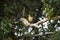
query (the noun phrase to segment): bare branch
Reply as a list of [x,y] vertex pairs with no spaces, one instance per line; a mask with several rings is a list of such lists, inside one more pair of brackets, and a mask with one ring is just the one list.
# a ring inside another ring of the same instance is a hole
[[[27,26],[33,27],[40,28],[39,24],[41,24],[49,20],[48,18],[44,18],[43,20],[39,21],[36,23],[29,23],[27,19],[23,18],[20,18],[21,23],[22,22]],[[60,19],[60,16],[56,17],[51,18],[53,19]]]
[[48,21],[48,18],[44,18],[43,20],[39,21],[35,24],[38,24],[36,25],[41,24],[45,22]]

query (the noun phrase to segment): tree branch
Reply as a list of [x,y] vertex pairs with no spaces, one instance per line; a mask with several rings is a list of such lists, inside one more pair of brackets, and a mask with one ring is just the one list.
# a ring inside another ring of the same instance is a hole
[[[35,23],[29,23],[27,19],[24,18],[20,18],[19,22],[20,20],[22,22],[27,26],[33,27],[40,28],[39,24],[41,24],[49,20],[48,18],[44,18],[44,19]],[[60,19],[60,16],[56,17],[54,17],[50,19],[50,20],[54,19],[52,20]]]

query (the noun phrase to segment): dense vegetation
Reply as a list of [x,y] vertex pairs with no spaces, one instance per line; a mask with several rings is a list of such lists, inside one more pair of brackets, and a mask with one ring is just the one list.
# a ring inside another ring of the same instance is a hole
[[[60,23],[58,22],[60,19],[57,19],[58,16],[60,16],[60,0],[0,0],[0,40],[18,40],[18,39],[23,39],[23,40],[33,40],[33,37],[35,37],[34,40],[38,39],[39,40],[41,39],[41,40],[60,40],[59,36],[60,37],[60,32],[58,31],[58,32],[55,32],[56,29],[55,27],[55,25],[56,27],[60,27]],[[36,23],[37,21],[39,21],[39,18],[42,18],[43,19],[43,18],[48,18],[49,19],[49,23],[48,23],[48,29],[46,29],[47,30],[47,32],[54,32],[54,34],[51,34],[51,35],[49,34],[49,35],[46,35],[44,34],[46,32],[45,29],[43,28],[44,26],[43,24],[41,24],[42,26],[41,30],[43,30],[42,32],[43,32],[43,35],[41,36],[39,35],[38,36],[34,36],[34,34],[39,34],[41,32],[39,31],[40,29],[34,27],[32,27],[32,31],[26,35],[24,35],[25,32],[28,32],[29,27],[27,27],[22,22],[19,22],[19,19],[22,17],[28,19],[28,16],[31,15],[33,17],[33,23]],[[18,35],[16,36],[14,34],[16,32],[20,34],[20,36],[18,37]],[[55,20],[52,23],[50,19],[54,18],[53,20]],[[15,23],[15,22],[18,22],[18,23]],[[18,27],[15,29],[15,27]],[[19,29],[21,29],[19,30]],[[28,35],[30,35],[28,36]],[[45,36],[43,37],[43,36]],[[29,37],[27,38],[27,37]],[[54,17],[55,17],[55,18]],[[56,25],[57,25],[57,26]],[[32,33],[33,33],[33,34]],[[17,39],[18,38],[18,39]]]

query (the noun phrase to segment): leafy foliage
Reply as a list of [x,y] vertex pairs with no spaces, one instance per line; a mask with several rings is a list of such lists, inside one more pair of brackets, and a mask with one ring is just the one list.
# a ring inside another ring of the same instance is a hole
[[[33,15],[34,21],[35,22],[36,22],[40,19],[38,18],[42,18],[43,20],[43,17],[49,18],[50,19],[57,16],[60,16],[60,0],[10,0],[12,1],[8,0],[3,0],[5,1],[1,0],[0,3],[0,10],[1,8],[0,13],[0,40],[11,40],[13,39],[18,36],[10,35],[12,34],[10,33],[14,34],[12,33],[17,32],[21,34],[22,33],[23,34],[22,37],[24,35],[24,33],[28,32],[28,28],[30,27],[27,27],[22,23],[18,21],[19,19],[19,18],[23,17],[27,19],[28,19],[28,17],[29,13],[32,17]],[[28,39],[23,37],[21,38],[27,39],[25,40],[31,39],[32,40],[33,40],[33,38],[33,36],[31,35],[38,34],[40,33],[39,29],[35,28],[33,28],[29,34],[30,36],[30,38],[28,37]],[[49,25],[48,23],[48,30],[53,31],[54,33],[55,29],[54,26],[56,25],[58,20],[54,20],[51,24],[51,21]],[[58,40],[56,39],[60,40],[59,36],[60,37],[59,31],[58,33],[54,34],[50,36],[49,35],[49,39],[54,40]],[[44,27],[42,23],[42,28],[44,34],[45,30],[43,28]],[[16,29],[16,32],[15,29],[12,29],[16,27],[15,26],[19,27]],[[37,36],[34,40],[38,39],[37,40],[40,39],[38,38]],[[19,22],[16,24],[14,24],[15,21]],[[43,38],[44,37],[40,38],[41,40],[42,39],[43,40]],[[28,34],[26,35],[28,36]],[[12,37],[14,36],[14,38]],[[20,30],[19,31],[19,29],[20,29]],[[23,29],[23,30],[22,31],[22,29]]]

